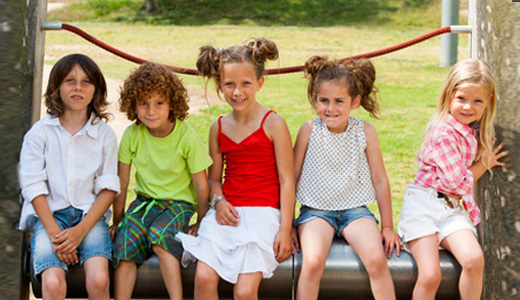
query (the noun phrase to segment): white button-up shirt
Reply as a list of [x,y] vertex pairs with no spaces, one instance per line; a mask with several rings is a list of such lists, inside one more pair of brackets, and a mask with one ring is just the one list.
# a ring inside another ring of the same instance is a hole
[[[80,131],[73,135],[60,125],[59,118],[47,115],[31,128],[24,137],[20,158],[19,175],[20,184],[24,201],[19,226],[21,230],[31,231],[37,216],[31,203],[38,195],[45,195],[49,206],[52,212],[71,206],[81,210],[86,214],[102,190],[107,189],[119,193],[120,189],[119,179],[117,175],[117,137],[113,130],[105,123],[97,118],[92,125],[93,114]],[[105,213],[106,221],[110,220],[111,213],[110,209]]]

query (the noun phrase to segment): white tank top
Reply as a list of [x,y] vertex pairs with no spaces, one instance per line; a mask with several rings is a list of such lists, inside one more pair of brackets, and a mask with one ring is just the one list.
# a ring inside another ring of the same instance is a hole
[[330,132],[321,119],[317,118],[313,120],[313,125],[296,193],[296,200],[303,205],[322,210],[343,210],[367,205],[375,200],[375,194],[371,179],[370,172],[365,150],[367,145],[364,130],[363,120],[350,117],[346,131],[338,134]]

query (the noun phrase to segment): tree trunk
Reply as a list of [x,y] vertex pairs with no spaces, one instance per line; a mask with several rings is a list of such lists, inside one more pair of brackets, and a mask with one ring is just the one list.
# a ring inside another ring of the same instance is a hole
[[493,69],[497,86],[498,102],[495,126],[498,142],[503,142],[507,150],[510,151],[508,172],[504,172],[498,168],[486,173],[479,181],[479,186],[476,192],[481,200],[481,206],[483,214],[483,221],[480,227],[480,238],[486,259],[483,299],[495,300],[520,299],[520,159],[520,150],[519,146],[520,136],[520,27],[520,3],[502,0],[472,0],[470,4],[469,14],[473,15],[469,21],[473,29],[472,46],[473,57],[487,61]]
[[156,8],[155,4],[155,0],[146,0],[145,6],[145,10],[148,14],[149,13],[155,12]]
[[35,32],[35,11],[39,1],[0,0],[0,98],[0,152],[2,156],[0,163],[0,180],[2,187],[0,194],[0,289],[2,299],[28,299],[29,295],[28,279],[24,275],[24,250],[26,245],[24,235],[16,229],[18,223],[20,210],[19,191],[19,186],[17,178],[17,169],[22,137],[31,125],[31,112],[33,73],[33,40]]

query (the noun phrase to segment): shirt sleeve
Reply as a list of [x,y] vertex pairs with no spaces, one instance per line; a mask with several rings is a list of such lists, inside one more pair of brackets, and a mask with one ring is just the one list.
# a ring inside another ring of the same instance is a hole
[[213,162],[211,158],[208,153],[207,149],[205,148],[196,132],[192,132],[193,136],[189,141],[186,146],[186,161],[191,174],[195,174],[204,170],[208,168]]
[[23,142],[20,156],[19,173],[19,179],[22,192],[22,196],[26,201],[30,202],[38,196],[41,195],[48,195],[47,175],[45,159],[46,137],[45,132],[40,127],[36,126],[31,129],[25,136]]
[[102,139],[103,147],[103,159],[102,164],[100,167],[98,175],[95,179],[94,187],[94,191],[96,195],[105,189],[109,190],[114,191],[118,194],[120,193],[120,185],[119,178],[117,175],[117,136],[111,128],[107,128],[109,129],[103,137]]
[[437,177],[440,184],[439,189],[440,191],[461,196],[469,194],[472,192],[473,182],[473,175],[472,173],[465,164],[459,146],[460,141],[458,141],[454,134],[447,133],[436,137],[436,141],[432,144],[430,149],[425,153],[424,158],[429,164],[433,165]]
[[131,145],[131,138],[133,134],[135,128],[135,124],[131,124],[133,125],[128,126],[125,131],[119,145],[118,156],[118,160],[123,163],[127,164],[131,164],[132,160]]

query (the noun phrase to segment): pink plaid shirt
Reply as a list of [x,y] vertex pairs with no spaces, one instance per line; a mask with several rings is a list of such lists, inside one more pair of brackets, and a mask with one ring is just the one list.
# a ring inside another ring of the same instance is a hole
[[473,224],[477,225],[480,221],[480,211],[474,200],[472,191],[473,185],[473,174],[469,169],[472,165],[478,149],[478,142],[471,127],[460,123],[452,115],[447,115],[444,120],[434,127],[430,135],[422,152],[418,155],[419,165],[419,169],[413,184],[423,187],[432,188],[443,193],[460,196],[463,201],[463,205],[467,212]]

